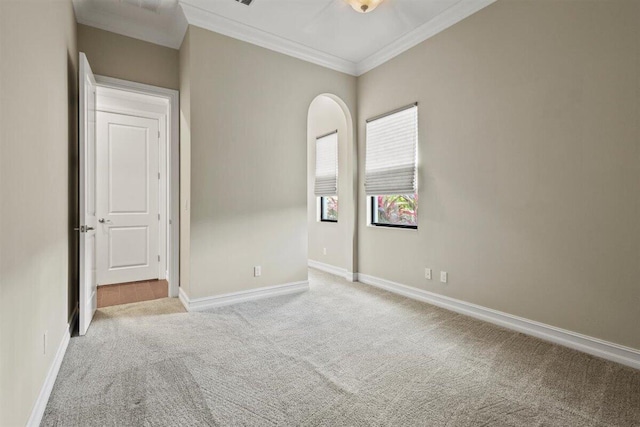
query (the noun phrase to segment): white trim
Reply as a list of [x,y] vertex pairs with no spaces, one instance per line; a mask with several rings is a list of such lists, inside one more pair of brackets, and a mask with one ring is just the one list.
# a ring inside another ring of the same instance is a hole
[[335,266],[317,261],[310,259],[308,259],[308,266],[322,271],[331,274],[341,277],[345,279],[348,273],[347,269]]
[[179,0],[181,11],[177,9],[175,19],[169,31],[161,31],[146,25],[134,25],[111,13],[83,6],[82,0],[72,0],[78,23],[175,49],[180,48],[189,24],[199,27],[318,65],[354,76],[359,76],[373,69],[491,4],[497,0],[462,0],[424,24],[397,39],[368,57],[358,62],[352,61],[321,51],[243,23],[238,22],[191,4],[186,0]]
[[513,330],[605,359],[635,368],[640,370],[640,350],[635,349],[538,322],[481,306],[390,281],[372,276],[359,273],[358,278],[360,282],[397,294],[413,299],[421,301]]
[[235,21],[180,0],[180,4],[189,24],[272,50],[337,71],[356,76],[360,76],[457,23],[496,1],[497,0],[462,0],[424,24],[399,38],[370,56],[356,63],[315,49],[248,25]]
[[203,311],[218,307],[279,296],[303,292],[309,289],[309,281],[296,282],[231,293],[208,297],[192,299],[180,288],[179,298],[182,303],[189,312]]
[[189,302],[190,300],[188,296],[182,287],[180,287],[179,290],[179,294],[178,296],[179,300],[187,311],[189,311]]
[[357,63],[323,52],[259,29],[230,19],[187,3],[181,0],[180,4],[189,24],[268,49],[350,75],[356,75]]
[[60,343],[39,394],[34,405],[29,419],[26,425],[29,427],[36,427],[40,425],[43,416],[50,396],[70,340],[70,329],[73,325],[73,323],[67,325]]
[[357,281],[358,273],[349,272],[346,268],[342,268],[338,267],[332,265],[309,259],[308,260],[308,267],[312,268],[338,276],[347,280],[348,281],[353,282]]
[[168,140],[166,158],[169,172],[168,189],[168,198],[169,214],[167,224],[167,246],[166,257],[169,261],[166,266],[168,273],[167,278],[169,285],[168,293],[171,298],[179,295],[179,211],[180,207],[179,192],[180,183],[179,168],[179,91],[109,77],[96,75],[96,81],[98,86],[165,98],[169,103],[169,120],[166,120]]
[[356,70],[356,75],[359,76],[379,66],[413,47],[434,36],[484,8],[495,2],[497,0],[463,0],[461,1],[416,29],[410,32],[373,54],[357,63]]

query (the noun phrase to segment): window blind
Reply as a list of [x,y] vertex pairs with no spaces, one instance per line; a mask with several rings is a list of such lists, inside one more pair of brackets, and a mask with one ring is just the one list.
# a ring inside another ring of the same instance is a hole
[[317,138],[316,143],[316,167],[314,192],[316,196],[337,196],[338,166],[338,135],[336,130],[330,134]]
[[366,128],[365,188],[366,195],[386,195],[415,194],[417,190],[416,174],[417,170],[417,140],[418,136],[417,121],[418,105],[413,105],[404,109],[376,118],[367,121]]

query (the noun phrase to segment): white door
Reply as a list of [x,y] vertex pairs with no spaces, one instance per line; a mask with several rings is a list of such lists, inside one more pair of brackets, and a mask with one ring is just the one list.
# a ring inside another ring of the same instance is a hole
[[97,307],[96,256],[96,202],[95,198],[96,180],[96,82],[86,57],[84,53],[79,53],[79,60],[79,202],[80,237],[79,242],[79,279],[80,283],[79,296],[79,334],[85,336]]
[[97,177],[97,210],[99,223],[97,232],[98,264],[98,281],[99,285],[155,279],[159,277],[159,120],[104,112],[97,112],[97,144],[98,148]]

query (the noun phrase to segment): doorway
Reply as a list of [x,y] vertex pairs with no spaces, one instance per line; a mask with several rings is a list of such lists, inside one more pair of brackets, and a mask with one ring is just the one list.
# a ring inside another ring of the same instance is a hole
[[136,95],[134,100],[127,100],[128,104],[135,101],[135,108],[126,113],[120,112],[126,104],[122,98],[130,94],[117,90],[98,87],[97,97],[96,204],[98,223],[96,232],[97,286],[167,279],[166,264],[166,197],[160,197],[166,190],[166,162],[161,162],[160,153],[166,149],[166,135],[163,115],[154,111],[163,109],[154,107],[155,98],[145,95]]
[[[336,95],[325,93],[315,97],[309,107],[307,118],[307,154],[308,258],[308,266],[343,277],[351,282],[357,280],[357,241],[356,237],[357,217],[357,156],[352,115],[343,100]],[[327,181],[329,174],[332,179]]]
[[[92,74],[91,69],[85,55],[81,53],[80,98],[80,214],[81,224],[78,229],[81,233],[80,280],[80,335],[84,335],[98,306],[178,295],[179,217],[179,175],[178,92],[166,89]],[[110,294],[109,301],[103,300],[104,294]]]

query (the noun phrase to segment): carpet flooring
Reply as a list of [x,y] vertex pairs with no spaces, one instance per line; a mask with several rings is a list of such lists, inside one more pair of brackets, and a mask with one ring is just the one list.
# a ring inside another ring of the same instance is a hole
[[86,337],[71,340],[42,422],[46,426],[275,426],[640,426],[640,371],[606,361],[419,302],[311,270],[309,292],[219,308],[205,313],[185,313],[177,299],[165,299],[100,309]]

